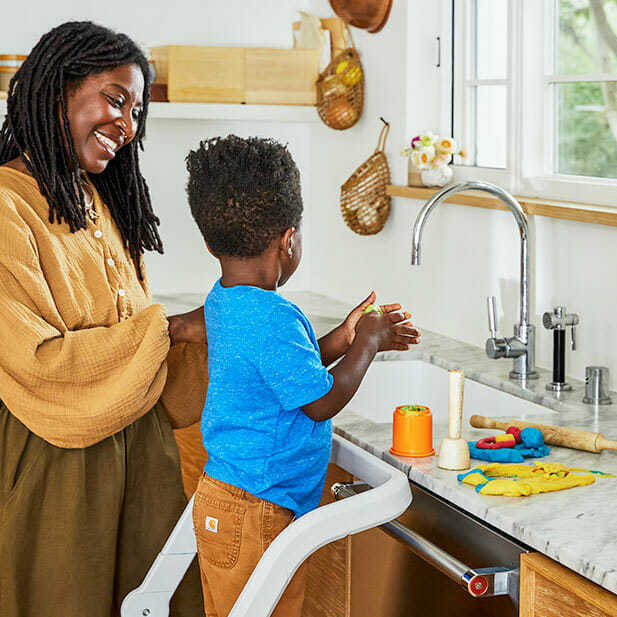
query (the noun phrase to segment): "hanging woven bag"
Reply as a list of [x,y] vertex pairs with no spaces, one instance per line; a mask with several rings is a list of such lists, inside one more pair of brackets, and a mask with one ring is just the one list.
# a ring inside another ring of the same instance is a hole
[[390,172],[384,149],[389,130],[389,124],[382,118],[384,125],[380,133],[377,146],[373,154],[357,168],[341,188],[341,210],[345,222],[352,231],[361,235],[373,235],[382,230],[387,220],[390,211],[391,199],[386,193],[386,187],[391,183]]
[[316,83],[317,91],[317,111],[322,121],[331,128],[338,130],[345,130],[356,124],[362,113],[364,102],[364,73],[359,55],[353,42],[351,31],[347,28],[348,41],[351,45],[335,56],[319,76]]

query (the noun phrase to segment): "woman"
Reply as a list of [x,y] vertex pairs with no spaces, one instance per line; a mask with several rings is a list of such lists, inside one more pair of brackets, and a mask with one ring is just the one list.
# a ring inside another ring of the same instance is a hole
[[[146,58],[129,38],[88,22],[69,22],[43,35],[9,86],[8,113],[0,133],[0,501],[0,615],[26,617],[107,617],[118,613],[123,597],[140,583],[185,505],[177,451],[168,416],[176,427],[198,421],[205,397],[206,349],[202,309],[167,318],[161,305],[152,305],[142,259],[145,250],[163,251],[146,183],[139,170],[138,153],[144,134],[150,82]],[[172,602],[172,615],[204,615],[197,569],[184,579]]]

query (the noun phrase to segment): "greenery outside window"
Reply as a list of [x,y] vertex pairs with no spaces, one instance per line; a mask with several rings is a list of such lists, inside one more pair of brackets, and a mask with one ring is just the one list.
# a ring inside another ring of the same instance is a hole
[[457,176],[466,179],[483,179],[499,183],[517,193],[587,203],[617,205],[617,0],[446,0],[444,13],[452,20],[453,72],[443,77],[452,81],[451,116],[453,135],[469,149],[466,165],[457,165]]

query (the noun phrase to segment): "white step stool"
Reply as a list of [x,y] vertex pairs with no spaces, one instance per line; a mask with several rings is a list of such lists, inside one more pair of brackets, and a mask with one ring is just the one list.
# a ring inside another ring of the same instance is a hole
[[[398,470],[339,436],[333,435],[331,462],[373,487],[365,492],[317,508],[294,521],[277,536],[263,555],[231,611],[228,617],[269,617],[293,575],[306,558],[326,544],[346,536],[360,532],[392,520],[404,512],[412,501],[408,478]],[[168,617],[170,600],[197,552],[192,517],[193,497],[186,508],[140,586],[126,596],[121,607],[121,617]]]

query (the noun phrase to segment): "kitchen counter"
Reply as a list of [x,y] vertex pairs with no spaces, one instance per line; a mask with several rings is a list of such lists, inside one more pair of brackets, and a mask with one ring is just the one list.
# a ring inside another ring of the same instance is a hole
[[[559,562],[617,595],[617,478],[597,478],[594,484],[558,492],[515,498],[480,495],[471,487],[457,482],[457,473],[438,469],[436,456],[417,459],[398,457],[389,453],[392,434],[392,423],[374,423],[346,408],[334,418],[334,431],[403,471],[410,479],[521,542]],[[617,394],[611,393],[614,405],[596,407],[581,403],[585,383],[569,379],[574,390],[557,396],[545,391],[545,384],[553,379],[550,372],[539,368],[540,378],[522,387],[507,378],[512,360],[492,360],[486,357],[483,349],[425,330],[420,327],[423,341],[408,352],[387,352],[379,354],[376,360],[422,360],[447,369],[463,368],[466,377],[549,408],[557,412],[525,417],[530,421],[600,432],[610,439],[617,439]],[[319,336],[338,324],[350,309],[350,305],[308,292],[285,294],[306,312]],[[547,460],[561,462],[569,466],[598,470],[617,474],[617,451],[596,454],[552,446]],[[186,294],[179,296],[160,296],[156,299],[165,305],[170,313],[188,311],[203,302],[203,296]],[[447,420],[434,421],[433,436],[436,450],[447,433]],[[464,422],[462,436],[469,441],[497,432],[474,429]]]

